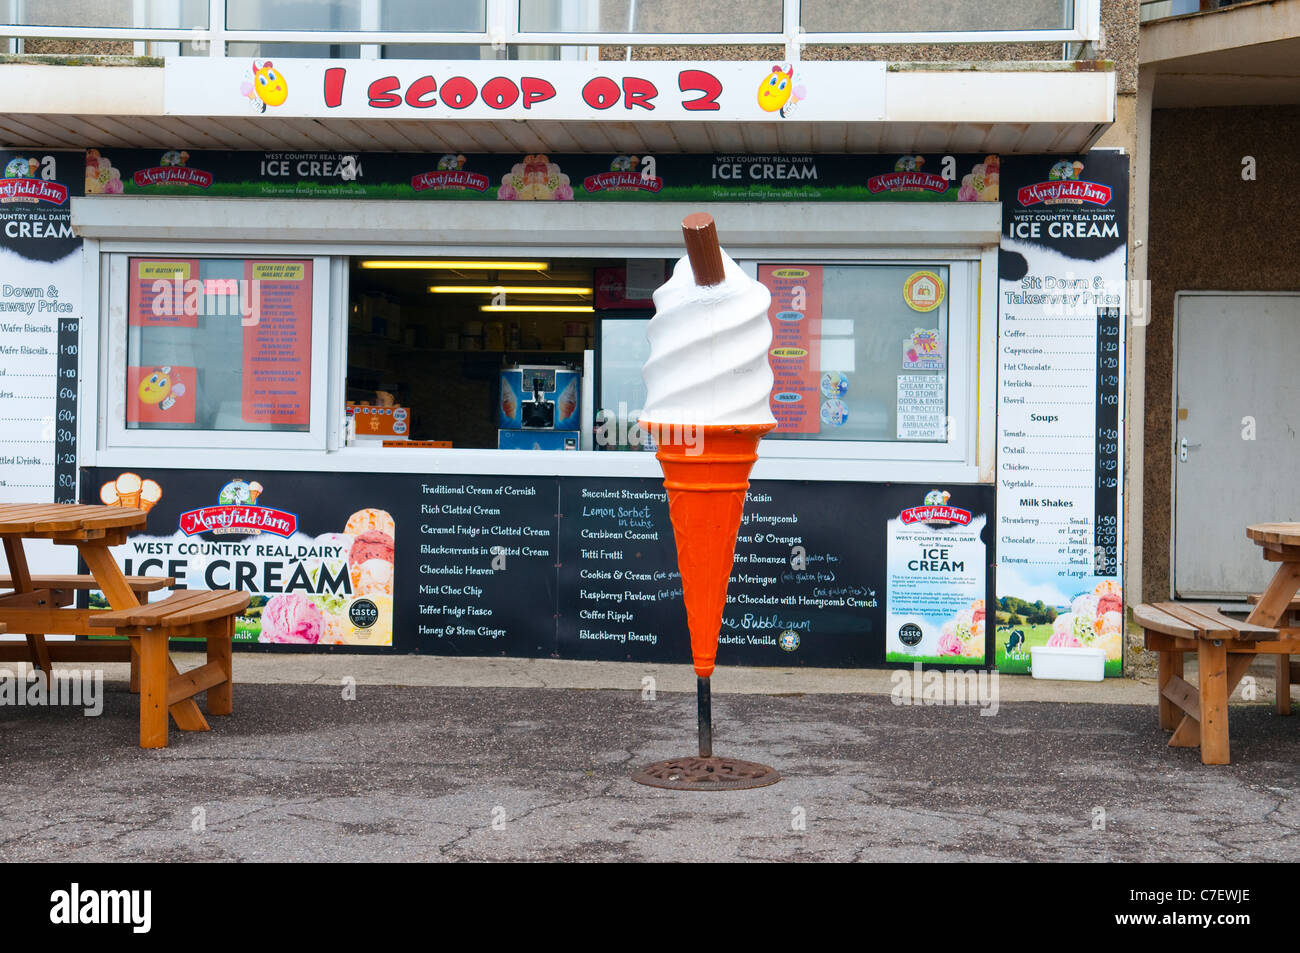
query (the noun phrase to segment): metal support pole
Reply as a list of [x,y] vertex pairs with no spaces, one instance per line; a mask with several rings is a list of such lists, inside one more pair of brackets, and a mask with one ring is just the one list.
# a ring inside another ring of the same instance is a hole
[[697,677],[697,696],[699,747],[700,758],[712,758],[711,696],[710,679],[706,677]]

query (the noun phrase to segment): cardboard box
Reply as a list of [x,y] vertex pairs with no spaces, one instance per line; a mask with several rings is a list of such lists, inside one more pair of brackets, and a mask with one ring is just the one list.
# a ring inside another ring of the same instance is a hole
[[409,436],[410,414],[409,408],[398,406],[382,406],[347,402],[344,413],[354,420],[357,440],[370,439],[406,440]]

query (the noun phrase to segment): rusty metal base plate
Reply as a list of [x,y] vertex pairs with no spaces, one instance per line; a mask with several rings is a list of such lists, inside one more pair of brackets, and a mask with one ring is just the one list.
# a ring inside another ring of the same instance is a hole
[[646,785],[675,790],[742,790],[770,785],[780,780],[780,774],[773,768],[763,764],[728,758],[688,756],[654,763],[632,774],[632,780]]

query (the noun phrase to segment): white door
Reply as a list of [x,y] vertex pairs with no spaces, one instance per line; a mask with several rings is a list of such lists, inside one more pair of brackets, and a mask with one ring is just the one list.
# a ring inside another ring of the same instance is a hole
[[1300,521],[1300,293],[1179,292],[1175,301],[1174,542],[1174,590],[1177,597],[1237,599],[1262,590],[1275,568],[1244,535],[1247,524],[1271,521]]

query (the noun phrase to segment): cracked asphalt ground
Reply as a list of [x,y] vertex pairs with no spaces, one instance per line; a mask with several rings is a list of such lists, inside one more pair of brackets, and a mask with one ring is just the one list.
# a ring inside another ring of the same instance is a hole
[[[653,702],[632,691],[358,686],[356,701],[344,701],[337,685],[237,685],[235,716],[214,719],[211,733],[172,732],[170,749],[139,750],[135,701],[122,684],[108,683],[103,716],[85,719],[77,709],[0,708],[1,861],[696,860],[838,860],[1279,861],[1300,859],[1300,717],[1278,717],[1263,705],[1232,707],[1232,765],[1203,767],[1195,749],[1168,749],[1153,706],[1005,702],[996,717],[980,717],[974,708],[898,707],[883,695],[714,695],[715,752],[775,764],[785,777],[775,786],[744,792],[685,793],[646,788],[628,779],[634,767],[693,751],[695,721],[693,695],[661,692]],[[1093,829],[1096,810],[1105,811],[1105,831]],[[192,830],[200,807],[207,829]]]

